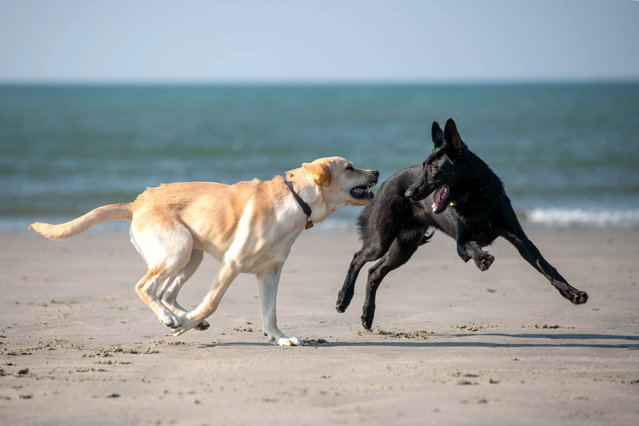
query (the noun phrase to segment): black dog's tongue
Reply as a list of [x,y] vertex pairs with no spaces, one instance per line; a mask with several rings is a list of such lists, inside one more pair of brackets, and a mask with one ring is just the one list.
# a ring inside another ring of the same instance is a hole
[[432,198],[433,202],[432,205],[432,209],[434,213],[441,213],[447,207],[447,203],[449,195],[449,189],[447,185],[444,185],[434,191]]

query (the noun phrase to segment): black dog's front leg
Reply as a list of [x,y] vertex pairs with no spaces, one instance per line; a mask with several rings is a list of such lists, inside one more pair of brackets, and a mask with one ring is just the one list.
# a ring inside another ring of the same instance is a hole
[[462,232],[458,232],[456,237],[457,245],[457,252],[464,262],[468,262],[472,258],[478,268],[482,271],[486,271],[491,265],[494,262],[495,258],[487,252],[482,249],[476,241],[469,241]]
[[455,237],[457,244],[457,252],[464,262],[468,262],[472,257],[477,267],[482,271],[487,271],[496,258],[482,249],[480,245],[475,240],[475,234],[465,224],[460,221],[457,221],[455,229]]
[[569,300],[574,304],[584,304],[588,299],[588,294],[573,287],[562,277],[554,267],[545,260],[537,248],[527,237],[522,231],[518,232],[509,232],[504,237],[515,246],[523,258],[547,278],[550,282],[560,293],[564,297]]

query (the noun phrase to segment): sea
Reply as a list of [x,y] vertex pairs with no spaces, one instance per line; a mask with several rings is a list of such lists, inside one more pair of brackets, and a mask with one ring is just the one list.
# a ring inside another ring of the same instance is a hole
[[[442,126],[449,117],[454,118],[464,142],[499,175],[524,227],[578,228],[582,227],[639,228],[639,83],[533,83],[527,84],[411,84],[143,85],[0,85],[0,230],[25,230],[32,221],[63,222],[103,204],[132,201],[144,188],[177,181],[214,181],[228,183],[256,178],[266,180],[319,157],[339,155],[353,161],[357,167],[379,169],[381,182],[400,169],[422,163],[433,147],[429,131],[434,120]],[[360,207],[345,207],[314,228],[316,232],[354,229]]]

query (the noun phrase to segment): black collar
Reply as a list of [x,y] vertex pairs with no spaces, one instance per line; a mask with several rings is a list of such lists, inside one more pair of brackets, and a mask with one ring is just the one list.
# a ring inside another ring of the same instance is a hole
[[292,183],[284,178],[284,182],[303,211],[307,218],[307,223],[305,229],[309,229],[313,226],[313,222],[310,218],[312,211],[310,207],[299,195],[294,189]]

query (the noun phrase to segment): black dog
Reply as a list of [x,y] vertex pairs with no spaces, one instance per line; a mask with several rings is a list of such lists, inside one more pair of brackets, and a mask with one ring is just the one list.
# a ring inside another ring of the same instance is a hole
[[423,164],[399,171],[383,183],[372,202],[366,206],[359,218],[359,228],[363,244],[361,250],[355,253],[342,288],[338,297],[336,308],[338,312],[344,312],[353,297],[355,282],[360,270],[366,262],[380,259],[369,270],[362,320],[363,327],[370,329],[374,317],[376,292],[383,278],[391,271],[406,263],[421,244],[427,243],[433,233],[426,235],[430,226],[439,229],[457,241],[457,253],[466,262],[472,258],[481,271],[488,270],[495,258],[480,248],[490,244],[499,236],[504,237],[516,247],[523,258],[548,279],[561,295],[575,304],[584,304],[588,298],[588,294],[572,287],[542,256],[537,248],[527,237],[521,227],[500,180],[482,160],[470,151],[461,139],[453,119],[448,119],[443,132],[435,121],[432,127],[433,150]]

